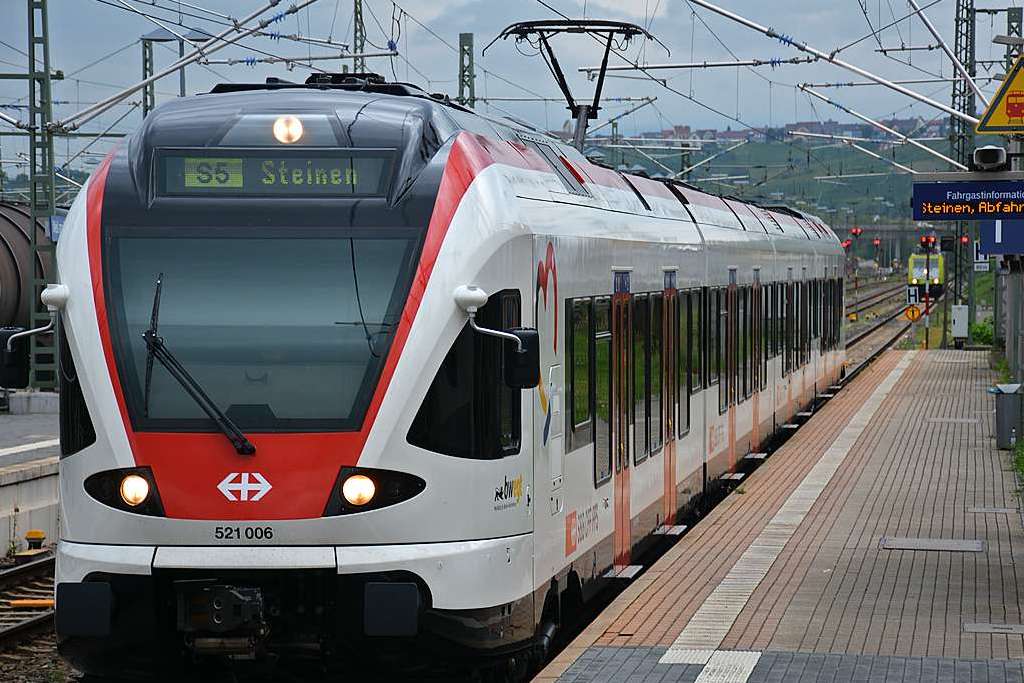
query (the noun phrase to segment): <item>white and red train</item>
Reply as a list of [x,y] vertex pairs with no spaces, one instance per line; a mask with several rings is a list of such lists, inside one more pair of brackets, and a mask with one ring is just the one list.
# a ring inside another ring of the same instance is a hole
[[843,251],[834,233],[816,217],[702,193],[684,184],[628,176],[590,163],[574,149],[510,121],[491,120],[404,85],[349,78],[314,78],[315,83],[230,86],[164,104],[95,172],[73,206],[58,244],[61,381],[60,539],[56,569],[59,651],[83,672],[142,675],[202,656],[250,658],[299,652],[331,660],[376,655],[393,665],[435,660],[440,653],[525,660],[543,650],[568,613],[608,580],[631,576],[634,555],[659,534],[671,533],[680,510],[839,377],[842,371]]

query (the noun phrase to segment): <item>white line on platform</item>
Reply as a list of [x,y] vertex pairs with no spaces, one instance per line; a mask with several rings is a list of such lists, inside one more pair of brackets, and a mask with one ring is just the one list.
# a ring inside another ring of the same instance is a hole
[[[659,663],[706,663],[709,668],[719,655],[756,655],[760,653],[731,653],[718,650],[754,591],[766,575],[873,417],[913,359],[917,352],[905,352],[896,366],[876,388],[758,536],[736,562],[721,582],[705,600],[661,659]],[[719,677],[715,672],[709,672],[708,677],[698,677],[698,681],[746,681],[753,668],[752,664],[745,675],[729,673],[728,677]],[[726,657],[715,670],[742,671],[733,664],[727,664]]]
[[761,656],[761,652],[737,651],[716,651],[710,658],[705,667],[695,680],[695,683],[745,683],[755,668]]
[[50,439],[48,440],[38,441],[5,448],[0,448],[0,457],[30,451],[56,446],[60,443],[59,439]]

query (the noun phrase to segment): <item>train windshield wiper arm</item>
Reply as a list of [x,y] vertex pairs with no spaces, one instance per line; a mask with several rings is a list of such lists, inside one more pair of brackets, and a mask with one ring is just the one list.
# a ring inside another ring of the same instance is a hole
[[244,435],[240,429],[215,403],[196,380],[167,348],[162,337],[157,335],[160,300],[163,273],[158,276],[155,290],[150,327],[142,334],[147,347],[145,392],[145,412],[148,417],[148,411],[153,359],[159,361],[184,390],[211,419],[232,444],[239,455],[253,455],[256,451],[255,445]]

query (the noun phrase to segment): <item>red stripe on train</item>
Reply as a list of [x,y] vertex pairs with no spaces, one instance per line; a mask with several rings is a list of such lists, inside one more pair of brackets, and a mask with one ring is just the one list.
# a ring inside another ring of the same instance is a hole
[[[400,358],[453,215],[474,178],[494,161],[494,143],[463,131],[452,146],[438,192],[418,267],[384,368],[359,432],[339,433],[284,433],[247,435],[258,448],[255,458],[241,458],[220,433],[163,433],[135,432],[132,428],[114,358],[104,292],[102,261],[103,228],[101,224],[103,193],[110,162],[109,157],[93,176],[87,199],[89,260],[99,329],[108,370],[135,462],[152,468],[168,518],[208,520],[262,520],[316,518],[322,514],[339,469],[358,461]],[[232,472],[259,472],[273,487],[259,502],[230,502],[216,487]]]

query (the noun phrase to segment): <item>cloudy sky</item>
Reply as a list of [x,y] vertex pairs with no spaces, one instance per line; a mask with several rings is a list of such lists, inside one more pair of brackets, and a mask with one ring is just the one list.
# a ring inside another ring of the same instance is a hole
[[[474,32],[477,46],[477,95],[481,97],[559,97],[557,87],[538,56],[527,46],[516,47],[511,41],[496,42],[482,58],[479,51],[506,25],[518,20],[556,18],[554,9],[572,17],[609,18],[636,22],[648,28],[671,51],[650,42],[635,41],[624,51],[633,59],[649,63],[791,58],[799,52],[683,0],[401,0],[363,0],[368,42],[381,47],[395,39],[401,58],[371,60],[373,70],[438,91],[456,92],[458,33]],[[723,129],[845,116],[825,104],[813,104],[793,86],[800,83],[848,82],[861,79],[826,62],[753,69],[730,68],[660,72],[674,92],[641,77],[609,79],[605,93],[610,98],[657,96],[658,102],[622,120],[621,131],[629,135],[676,124]],[[140,79],[142,51],[137,38],[157,27],[122,7],[123,3],[167,20],[218,32],[218,16],[194,9],[199,6],[223,15],[242,16],[259,7],[262,0],[189,0],[193,8],[173,0],[50,0],[51,63],[68,76],[54,87],[58,118]],[[910,12],[904,0],[717,0],[724,7],[828,52],[855,41]],[[847,60],[892,79],[932,79],[951,76],[951,66],[937,49],[881,55],[878,47],[929,46],[936,43],[916,17],[867,38],[839,53]],[[348,42],[352,34],[352,0],[322,0],[273,26],[271,30]],[[188,93],[201,92],[220,81],[260,81],[270,75],[301,81],[311,70],[304,66],[221,64],[187,69]],[[878,86],[827,90],[837,100],[872,116],[940,115],[938,111]],[[25,67],[25,0],[3,0],[4,20],[0,26],[0,70],[13,71]],[[601,49],[592,39],[568,37],[554,45],[575,91],[585,98],[594,86],[575,69],[598,63]],[[246,39],[245,46],[227,48],[210,59],[262,57],[255,49],[287,57],[330,53],[329,49],[264,37]],[[506,111],[548,128],[559,128],[568,116],[563,103],[497,101],[479,106],[497,113]],[[992,35],[1005,32],[1005,15],[980,16],[978,22],[978,59],[1001,60],[1004,48],[990,44]],[[955,0],[919,0],[950,45]],[[0,81],[0,104],[25,103],[24,82]],[[122,104],[85,126],[85,130],[103,130],[132,108]],[[949,83],[921,83],[908,87],[948,103]],[[179,83],[174,75],[157,84],[157,102],[176,96]],[[157,67],[172,63],[177,51],[162,45],[156,48]],[[138,109],[132,109],[114,130],[131,130],[140,120]],[[610,102],[605,114],[623,111],[629,103]],[[339,61],[315,62],[323,70],[338,70]],[[61,142],[61,153],[74,152],[77,144]],[[13,146],[5,137],[2,155],[6,158]],[[25,111],[1,110],[22,118]]]

